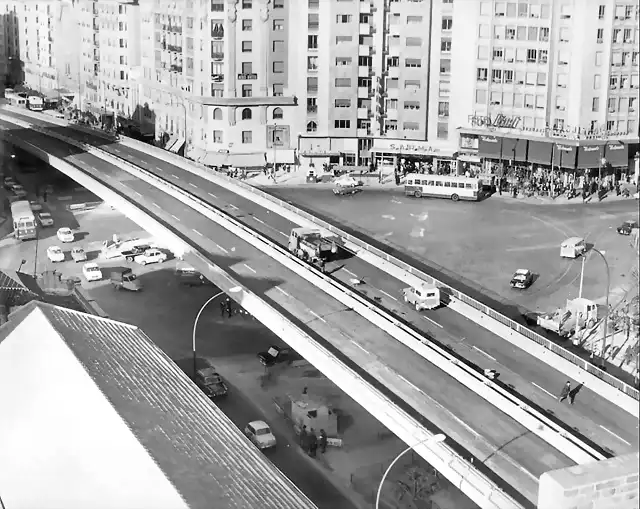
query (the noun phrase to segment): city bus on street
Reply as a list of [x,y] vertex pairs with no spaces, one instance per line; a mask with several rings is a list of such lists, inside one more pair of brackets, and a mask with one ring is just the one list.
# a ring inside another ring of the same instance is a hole
[[477,201],[481,198],[483,184],[481,179],[461,176],[422,174],[407,174],[405,182],[405,194],[408,196],[413,196],[417,198],[426,197],[434,197],[450,199],[454,201],[463,200]]
[[35,96],[29,96],[27,99],[27,108],[33,111],[43,111],[44,107],[44,101],[41,97]]
[[14,234],[16,239],[23,240],[35,239],[37,235],[36,227],[37,228],[35,216],[31,208],[29,201],[25,200],[16,201],[11,204],[11,211],[13,220]]

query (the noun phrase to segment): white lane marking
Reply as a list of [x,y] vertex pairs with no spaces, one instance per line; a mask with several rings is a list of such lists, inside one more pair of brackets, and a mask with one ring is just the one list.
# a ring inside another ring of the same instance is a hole
[[622,438],[618,435],[607,428],[601,425],[600,426],[601,428],[607,432],[621,441],[625,443],[630,446],[632,444]]
[[142,196],[139,192],[135,192],[134,190],[135,195],[139,197],[143,197]]
[[286,233],[282,232],[278,230],[278,234],[279,233],[285,237],[287,238],[290,236]]
[[344,269],[344,273],[345,272],[350,275],[357,278],[358,276],[356,274],[349,270],[348,269]]
[[279,287],[276,287],[276,290],[280,291],[283,294],[288,297],[291,297],[290,294],[289,294],[284,290]]
[[121,153],[121,151],[119,149],[115,148],[112,150],[117,153]]
[[197,230],[196,229],[192,229],[194,233],[195,233],[200,236],[202,236],[204,235]]
[[197,188],[199,187],[195,184],[190,182],[189,185],[195,188]]
[[253,219],[258,222],[262,224],[265,224],[264,221],[259,218],[254,216]]
[[181,220],[176,216],[172,214],[171,216],[176,220],[179,221]]
[[316,318],[325,323],[326,323],[326,320],[315,312],[311,310],[309,310],[311,314],[313,314]]
[[219,245],[216,243],[213,244],[217,247],[217,248],[225,253],[228,253],[228,250],[227,250],[223,247]]
[[395,297],[391,295],[383,290],[379,290],[380,292],[381,293],[393,300],[396,301],[398,301],[399,300]]
[[539,385],[534,382],[532,382],[532,386],[533,385],[539,389],[555,399],[557,399],[557,396],[551,393]]
[[396,376],[402,380],[405,383],[411,387],[418,392],[422,394],[424,394],[424,392],[418,387],[403,376],[397,373],[396,372]]
[[472,348],[481,354],[494,361],[495,362],[497,362],[496,359],[481,349],[473,345],[471,345]]
[[370,352],[363,347],[359,344],[355,342],[352,341],[352,344],[358,348],[362,351],[369,355],[370,355]]
[[181,178],[175,175],[175,174],[171,174],[173,177],[179,180]]
[[246,264],[243,264],[244,266],[252,272],[255,273],[257,273],[257,271],[253,269],[253,268]]
[[161,208],[159,205],[154,202],[153,204],[152,202],[152,205],[158,208]]
[[235,210],[239,210],[240,209],[236,206],[232,204],[228,204],[229,207]]
[[434,325],[440,328],[443,328],[443,326],[437,322],[423,315],[420,316],[423,318],[423,319],[428,321]]
[[56,199],[58,199],[58,201],[68,201],[73,199],[73,197],[71,196],[60,196]]
[[209,193],[207,194],[215,199],[219,198],[214,194],[209,192]]

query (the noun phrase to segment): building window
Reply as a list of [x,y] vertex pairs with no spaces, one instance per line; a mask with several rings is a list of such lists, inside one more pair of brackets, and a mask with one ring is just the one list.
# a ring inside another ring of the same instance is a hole
[[602,20],[605,16],[605,5],[601,5],[599,6],[598,15],[598,19]]
[[438,103],[438,116],[441,117],[449,117],[449,102],[442,102],[442,101]]
[[397,131],[398,128],[396,120],[386,120],[385,123],[385,132],[393,131]]
[[253,52],[252,51],[252,41],[242,41],[242,52],[249,53]]
[[488,69],[486,68],[477,68],[477,81],[484,82],[486,82],[488,78]]
[[213,133],[213,137],[212,139],[213,143],[223,143],[223,131],[219,130],[214,130]]
[[242,74],[252,74],[252,62],[242,62],[241,66]]
[[282,40],[274,40],[272,44],[272,51],[275,53],[284,51],[285,49],[284,41]]
[[604,33],[604,29],[599,28],[598,30],[597,28],[597,41],[595,41],[599,44],[602,44],[603,42]]
[[405,43],[406,47],[421,47],[422,45],[422,38],[418,37],[407,37]]
[[317,123],[313,121],[311,121],[307,123],[306,127],[306,131],[309,132],[316,132],[317,130]]
[[273,30],[276,31],[280,31],[284,30],[284,20],[282,19],[274,19],[273,22]]
[[316,35],[309,35],[308,38],[308,49],[318,49],[318,36]]
[[415,131],[419,130],[419,123],[417,122],[404,122],[403,125],[403,130],[410,131]]
[[527,49],[527,62],[531,63],[535,63],[537,60],[537,50],[535,49]]
[[341,98],[339,99],[335,99],[334,104],[335,108],[349,108],[351,105],[351,99],[345,98]]
[[593,86],[594,90],[600,89],[601,85],[601,75],[597,74],[595,76],[594,74]]
[[273,73],[284,73],[284,62],[282,61],[274,61],[272,65]]
[[407,24],[419,24],[423,22],[423,16],[407,16]]
[[420,102],[416,101],[405,101],[403,105],[404,110],[420,110]]
[[283,9],[284,7],[284,0],[273,0],[273,8],[276,9]]
[[214,108],[213,111],[212,116],[213,120],[221,120],[223,119],[223,115],[222,110],[221,108]]
[[273,109],[272,117],[274,120],[283,119],[283,112],[282,108],[277,107]]
[[308,77],[307,80],[307,91],[310,92],[317,92],[318,90],[318,78],[316,77]]
[[487,91],[482,89],[478,89],[477,91],[476,89],[475,100],[476,104],[486,104],[487,100]]
[[452,30],[452,26],[453,22],[452,17],[447,16],[442,18],[442,22],[441,26],[443,31],[448,31]]
[[273,96],[276,97],[280,97],[284,95],[284,86],[283,84],[279,84],[275,83],[277,84],[273,84],[272,89],[273,87]]
[[351,65],[352,61],[352,57],[336,57],[335,61],[335,65],[338,66],[347,66]]
[[422,67],[421,63],[422,65],[421,59],[415,58],[409,58],[405,59],[405,67],[408,68],[418,68]]
[[318,57],[316,56],[311,56],[307,57],[307,70],[310,71],[316,71],[318,68]]
[[609,88],[613,90],[614,90],[618,88],[618,76],[613,75],[615,76],[610,76],[610,83]]
[[316,13],[312,13],[308,14],[308,28],[311,29],[318,29],[319,25],[319,15]]
[[442,38],[441,41],[441,52],[451,52],[452,42],[451,38]]
[[349,78],[336,78],[335,81],[335,87],[350,87],[351,85],[351,79]]
[[252,20],[250,19],[244,19],[246,20],[242,20],[242,31],[252,31]]
[[440,62],[440,74],[447,74],[451,72],[451,60],[449,59],[441,59]]
[[404,84],[404,88],[407,90],[411,90],[416,91],[420,89],[421,85],[419,80],[405,80]]
[[349,35],[350,36],[341,35],[343,36],[336,36],[336,40],[335,38],[336,44],[351,42],[353,38]]
[[502,83],[502,70],[500,69],[493,69],[492,72],[492,82],[495,83]]
[[242,120],[251,120],[252,118],[252,113],[250,108],[244,108],[242,111],[241,116]]
[[252,85],[248,84],[249,85],[242,85],[242,97],[252,97]]
[[350,127],[350,120],[338,119],[334,121],[334,128],[339,129],[349,129]]
[[245,144],[251,144],[252,142],[252,131],[242,131],[242,143]]
[[562,73],[558,73],[556,80],[558,89],[559,88],[567,88],[568,81],[567,76],[567,74]]
[[437,125],[437,138],[445,140],[448,139],[449,135],[449,128],[448,123],[443,122],[439,122]]
[[252,0],[242,0],[242,8],[245,9],[251,9],[252,7]]
[[514,71],[512,70],[506,69],[503,71],[504,83],[507,84],[511,84],[513,83],[514,75]]
[[343,24],[350,23],[352,20],[352,16],[348,14],[340,14],[336,16],[336,23],[339,24]]
[[502,61],[504,57],[504,49],[502,48],[494,48],[493,51],[493,61]]

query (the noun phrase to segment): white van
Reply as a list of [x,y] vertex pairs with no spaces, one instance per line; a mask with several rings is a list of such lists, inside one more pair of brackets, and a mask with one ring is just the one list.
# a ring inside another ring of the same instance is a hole
[[586,252],[586,244],[584,239],[579,237],[574,237],[567,239],[561,244],[560,251],[560,256],[566,258],[576,258],[582,255]]

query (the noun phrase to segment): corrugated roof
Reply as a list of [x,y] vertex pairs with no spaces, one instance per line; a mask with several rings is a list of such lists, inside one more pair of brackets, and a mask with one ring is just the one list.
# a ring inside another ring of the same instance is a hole
[[0,271],[0,302],[12,307],[16,306],[20,306],[32,300],[41,298],[41,292],[34,278],[26,274],[14,271],[6,270]]
[[170,358],[163,353],[140,329],[134,326],[39,302],[31,302],[12,315],[12,319],[0,329],[0,342],[23,320],[35,310],[40,310],[60,335],[111,404],[175,487],[187,504],[194,509],[311,509],[317,507],[260,452],[253,446],[219,408],[212,404]]

